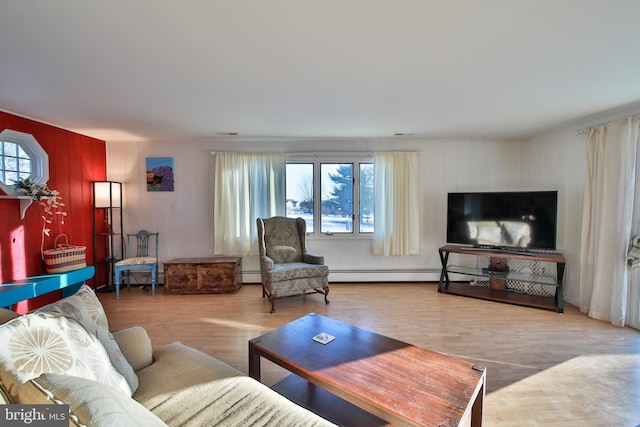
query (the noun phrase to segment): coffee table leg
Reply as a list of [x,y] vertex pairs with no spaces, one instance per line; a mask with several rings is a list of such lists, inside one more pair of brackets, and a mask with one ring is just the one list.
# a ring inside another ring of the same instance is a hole
[[257,351],[253,342],[249,340],[249,376],[259,381],[261,377],[260,362],[260,355],[258,351]]
[[481,427],[483,422],[483,411],[485,388],[485,377],[483,376],[482,384],[480,389],[472,406],[471,415],[471,427]]

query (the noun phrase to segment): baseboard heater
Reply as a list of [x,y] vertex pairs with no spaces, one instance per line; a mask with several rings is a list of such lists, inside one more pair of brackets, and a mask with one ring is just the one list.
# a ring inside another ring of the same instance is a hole
[[[367,281],[376,280],[370,276],[374,275],[397,275],[392,281],[437,281],[441,272],[441,268],[424,268],[402,269],[330,269],[330,280],[350,282]],[[261,283],[260,270],[243,270],[242,274],[244,283]],[[164,284],[164,272],[160,271],[158,274],[158,285]],[[145,283],[139,283],[135,285],[142,285]],[[428,278],[423,276],[428,274]]]
[[[388,281],[406,282],[427,281],[436,281],[440,278],[441,268],[392,269],[330,269],[329,280],[335,282],[366,282],[381,281],[380,275],[388,276],[383,280]],[[260,283],[261,279],[259,270],[243,270],[243,283]]]

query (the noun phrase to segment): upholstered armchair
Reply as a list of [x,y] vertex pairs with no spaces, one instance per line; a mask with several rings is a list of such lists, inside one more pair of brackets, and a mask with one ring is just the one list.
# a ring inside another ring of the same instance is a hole
[[306,221],[301,218],[272,217],[267,219],[257,218],[257,224],[261,274],[263,290],[263,297],[268,297],[271,304],[271,313],[275,312],[275,300],[280,297],[313,293],[324,294],[325,304],[329,303],[327,296],[329,292],[328,279],[329,268],[324,264],[324,257],[308,253],[306,246]]

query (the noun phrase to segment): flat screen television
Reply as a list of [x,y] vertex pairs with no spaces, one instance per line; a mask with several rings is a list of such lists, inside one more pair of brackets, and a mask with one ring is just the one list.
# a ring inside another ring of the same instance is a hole
[[522,192],[471,192],[449,193],[447,205],[447,243],[470,245],[477,247],[522,250],[556,250],[557,206],[557,191],[524,191]]

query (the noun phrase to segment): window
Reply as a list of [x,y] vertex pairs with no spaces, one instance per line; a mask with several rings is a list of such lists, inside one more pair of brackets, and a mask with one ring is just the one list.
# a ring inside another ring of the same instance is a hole
[[286,216],[292,218],[301,217],[305,219],[308,233],[313,233],[314,229],[314,163],[287,163],[286,168]]
[[374,233],[374,167],[372,163],[361,163],[360,166],[359,192],[360,196],[359,211],[359,216],[360,220],[359,225],[361,233]]
[[287,193],[287,217],[301,217],[306,220],[308,233],[333,235],[334,234],[371,234],[374,230],[373,205],[373,160],[332,161],[328,159],[308,161],[289,159],[286,167]]
[[48,172],[48,156],[32,135],[7,129],[0,133],[0,187],[7,194],[15,194],[13,188],[14,182],[20,179],[29,179],[34,182],[43,184],[47,182],[49,177]]

